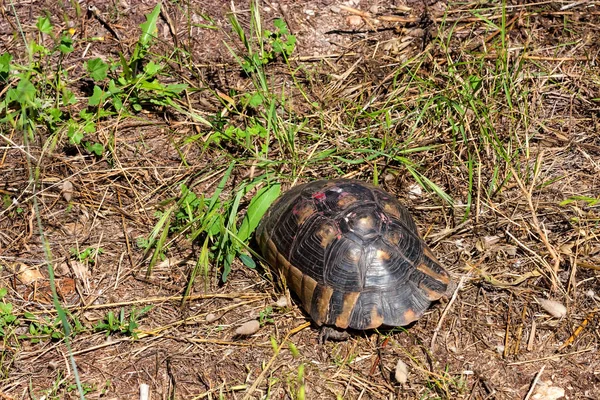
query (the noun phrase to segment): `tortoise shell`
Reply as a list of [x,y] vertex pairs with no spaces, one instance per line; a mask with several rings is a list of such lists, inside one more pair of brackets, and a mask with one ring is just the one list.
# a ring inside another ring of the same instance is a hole
[[300,299],[305,310],[318,325],[333,325],[339,328],[370,329],[382,326],[404,326],[420,318],[432,302],[443,296],[451,282],[450,275],[440,264],[422,239],[410,214],[395,197],[372,185],[354,180],[339,179],[317,181],[294,187],[282,195],[268,210],[257,229],[257,241],[268,263],[281,272],[290,288]]

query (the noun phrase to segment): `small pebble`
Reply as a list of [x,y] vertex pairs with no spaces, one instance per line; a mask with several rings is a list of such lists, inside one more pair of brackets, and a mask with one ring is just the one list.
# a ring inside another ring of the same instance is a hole
[[285,296],[281,296],[277,301],[275,304],[276,306],[280,308],[284,308],[287,307],[288,303],[287,299]]
[[73,184],[69,181],[64,181],[62,185],[62,189],[61,190],[63,198],[68,202],[70,202],[72,198],[73,194],[74,188]]
[[217,320],[217,316],[216,315],[212,313],[208,313],[205,317],[206,322],[211,323]]
[[362,25],[363,21],[361,17],[356,15],[351,15],[346,18],[346,23],[350,26],[358,26]]
[[556,400],[565,396],[565,390],[559,387],[550,386],[551,383],[540,381],[542,382],[538,382],[538,385],[531,399],[534,400]]
[[259,322],[256,320],[252,320],[243,324],[236,329],[235,334],[241,336],[249,336],[255,333],[259,330],[260,326]]
[[416,199],[419,198],[422,194],[422,190],[421,186],[417,184],[414,184],[408,187],[408,197],[412,199]]
[[400,383],[403,384],[407,382],[408,374],[408,367],[402,360],[398,360],[395,370],[395,380]]
[[553,300],[545,299],[536,299],[542,308],[551,315],[556,318],[563,318],[567,314],[567,310],[565,306],[559,302]]
[[315,15],[315,11],[313,10],[308,9],[304,11],[304,13],[310,16],[314,16]]

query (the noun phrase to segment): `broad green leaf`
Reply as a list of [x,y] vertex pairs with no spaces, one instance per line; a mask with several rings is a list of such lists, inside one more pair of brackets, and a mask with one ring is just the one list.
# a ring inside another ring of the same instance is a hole
[[53,27],[48,17],[39,17],[37,21],[36,26],[41,33],[43,33],[48,34],[52,32]]
[[8,99],[15,100],[22,105],[33,105],[35,98],[37,92],[35,86],[26,78],[22,78],[17,85],[16,89],[11,89],[7,95]]
[[73,39],[69,36],[68,35],[64,35],[61,37],[61,41],[59,47],[58,47],[61,52],[61,53],[66,54],[70,53],[74,51],[73,43]]
[[281,185],[278,183],[260,189],[256,195],[252,199],[248,207],[246,215],[243,220],[237,235],[240,240],[244,242],[247,241],[256,228],[269,207],[275,200],[280,195]]
[[262,104],[264,99],[262,95],[260,93],[256,93],[251,96],[248,105],[254,108],[255,108]]
[[[89,60],[87,64],[87,70],[89,73],[91,78],[95,81],[101,81],[107,77],[108,65],[99,58],[94,58],[96,59]],[[114,86],[114,81],[111,81],[113,84]]]
[[100,105],[103,100],[103,95],[104,93],[100,87],[96,86],[94,86],[93,90],[93,94],[88,99],[88,104],[91,106],[96,106]]

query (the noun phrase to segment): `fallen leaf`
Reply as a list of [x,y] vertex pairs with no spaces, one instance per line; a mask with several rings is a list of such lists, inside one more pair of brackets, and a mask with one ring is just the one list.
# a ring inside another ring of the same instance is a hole
[[17,276],[20,282],[26,285],[30,284],[37,281],[45,279],[44,277],[36,267],[28,266],[25,264],[20,264],[19,272]]

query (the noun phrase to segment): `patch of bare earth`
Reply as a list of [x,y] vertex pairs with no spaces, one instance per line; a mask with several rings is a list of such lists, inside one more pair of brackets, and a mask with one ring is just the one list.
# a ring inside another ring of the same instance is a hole
[[[507,9],[509,56],[524,64],[514,81],[528,93],[528,114],[518,121],[493,121],[499,136],[518,126],[527,142],[512,144],[532,149],[513,164],[531,178],[521,184],[510,176],[501,191],[491,196],[485,191],[500,161],[491,147],[479,149],[483,168],[474,178],[472,212],[464,214],[470,182],[461,154],[456,156],[446,119],[425,121],[420,145],[437,144],[436,151],[415,156],[422,172],[460,202],[454,210],[442,204],[434,193],[408,194],[415,182],[400,164],[376,159],[384,187],[408,205],[436,254],[461,283],[454,298],[437,303],[423,319],[386,337],[373,332],[357,332],[348,342],[319,344],[316,326],[302,327],[308,320],[294,297],[284,308],[274,304],[285,293],[267,270],[250,270],[237,261],[225,284],[215,270],[196,283],[192,297],[182,303],[181,297],[201,249],[179,237],[147,278],[147,259],[136,241],[151,234],[161,202],[178,195],[181,182],[200,193],[213,194],[229,162],[223,151],[183,142],[182,137],[209,135],[205,128],[158,108],[129,119],[110,118],[98,125],[95,139],[104,143],[115,136],[115,152],[109,157],[95,158],[72,147],[61,137],[53,148],[43,146],[49,138],[42,133],[25,153],[20,132],[3,131],[0,150],[0,194],[14,203],[0,207],[0,278],[17,313],[29,312],[55,319],[47,277],[47,261],[35,220],[39,217],[50,246],[61,301],[88,330],[76,334],[71,344],[81,380],[91,389],[85,398],[122,399],[138,398],[140,384],[149,384],[153,399],[294,398],[299,389],[298,370],[303,364],[306,398],[389,399],[441,398],[448,399],[535,399],[545,385],[563,389],[567,399],[600,399],[599,313],[600,301],[599,206],[580,201],[559,205],[572,196],[600,197],[600,74],[598,70],[600,9],[596,2],[539,2],[539,7],[511,1]],[[315,147],[352,148],[352,140],[368,127],[361,121],[351,128],[343,113],[352,107],[376,109],[398,93],[406,98],[406,112],[411,112],[420,92],[401,93],[393,85],[399,65],[414,58],[422,61],[417,75],[444,81],[448,58],[485,51],[498,32],[474,17],[478,3],[383,1],[314,1],[260,2],[264,24],[270,25],[275,17],[284,19],[299,42],[292,64],[302,67],[296,76],[309,98],[325,107],[317,116],[303,103],[303,97],[291,88],[289,98],[295,114],[310,119],[306,129],[323,136]],[[184,81],[199,89],[186,99],[189,106],[207,118],[223,111],[224,106],[212,93],[242,93],[252,87],[223,42],[241,51],[225,15],[233,9],[244,24],[248,24],[249,10],[247,2],[165,2],[154,51],[169,57],[173,82]],[[118,59],[119,52],[130,53],[139,36],[139,25],[155,4],[148,1],[121,0],[109,3],[95,2],[100,16],[119,34],[116,38],[92,13],[77,15],[70,1],[59,7],[53,2],[4,2],[0,31],[1,47],[18,59],[24,55],[13,7],[26,35],[34,35],[36,17],[49,13],[54,25],[66,29],[65,14],[78,34],[76,51],[63,60],[81,97],[86,90],[73,71],[83,70],[83,62],[96,57]],[[54,393],[55,398],[77,398],[64,342],[44,339],[37,343],[14,336],[3,340],[0,396],[4,398],[41,398],[42,393]],[[148,305],[154,307],[139,319],[138,339],[90,329],[110,312],[139,310]],[[373,165],[332,164],[304,170],[302,180],[339,175],[371,179]],[[257,333],[245,338],[234,333],[241,324],[261,317],[269,306],[272,310]],[[75,263],[70,249],[103,248],[93,263]],[[554,318],[538,300],[550,298],[567,307],[566,315]],[[279,88],[289,83],[286,67],[275,64],[268,69]],[[393,379],[398,358],[408,365],[408,382],[401,384]],[[27,156],[39,170],[37,185],[38,210],[33,207],[34,182],[30,178]],[[497,24],[502,15],[500,7],[486,7],[482,13]],[[232,181],[246,177],[251,164],[236,167]],[[39,271],[40,277],[30,280],[22,273],[27,268]],[[408,136],[402,121],[393,132],[401,138]],[[65,200],[65,181],[73,184],[72,197]],[[437,34],[449,43],[444,50],[435,41]],[[25,324],[15,334],[28,336]],[[312,145],[309,133],[299,138]],[[467,113],[466,126],[476,117]],[[171,53],[177,47],[187,53]],[[282,347],[274,353],[273,342]]]

